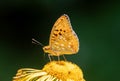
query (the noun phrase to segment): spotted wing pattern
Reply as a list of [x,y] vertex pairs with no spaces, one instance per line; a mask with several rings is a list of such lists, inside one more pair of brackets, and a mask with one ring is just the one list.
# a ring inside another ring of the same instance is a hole
[[74,54],[78,52],[79,48],[79,40],[76,34],[72,28],[69,18],[65,13],[64,15],[63,15],[59,18],[58,19],[55,23],[52,29],[50,36],[49,45],[52,51],[56,52],[60,55],[65,54]]

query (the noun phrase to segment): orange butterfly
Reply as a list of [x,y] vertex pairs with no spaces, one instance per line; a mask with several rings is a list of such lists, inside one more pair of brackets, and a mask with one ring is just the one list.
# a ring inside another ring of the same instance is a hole
[[[79,40],[76,34],[72,28],[69,18],[65,13],[64,15],[63,15],[59,18],[57,20],[53,26],[52,30],[50,35],[49,44],[48,46],[44,46],[43,49],[45,53],[49,53],[48,56],[49,54],[49,59],[51,60],[50,56],[58,56],[58,60],[60,55],[68,54],[68,55],[72,54],[76,54],[79,50]],[[35,43],[35,42],[43,46],[42,44],[34,39],[32,39],[33,41],[31,42]],[[65,57],[64,58],[65,60]]]

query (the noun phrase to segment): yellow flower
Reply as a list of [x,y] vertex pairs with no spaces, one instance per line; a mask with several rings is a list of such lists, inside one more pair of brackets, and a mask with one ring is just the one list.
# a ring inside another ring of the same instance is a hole
[[40,70],[28,68],[24,68],[19,70],[18,71],[15,77],[13,77],[13,81],[85,81],[83,77],[83,75],[82,71],[77,65],[67,61],[52,61],[48,63],[42,68],[44,69]]

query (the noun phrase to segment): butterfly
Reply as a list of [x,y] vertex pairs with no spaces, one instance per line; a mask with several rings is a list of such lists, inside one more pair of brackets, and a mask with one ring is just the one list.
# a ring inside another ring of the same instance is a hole
[[51,31],[49,42],[49,45],[48,46],[44,46],[43,49],[45,53],[47,53],[52,56],[58,56],[66,54],[68,55],[72,54],[76,54],[79,50],[79,40],[77,35],[72,28],[69,17],[67,16],[69,15],[64,14],[60,17],[59,17],[53,26],[52,30]]

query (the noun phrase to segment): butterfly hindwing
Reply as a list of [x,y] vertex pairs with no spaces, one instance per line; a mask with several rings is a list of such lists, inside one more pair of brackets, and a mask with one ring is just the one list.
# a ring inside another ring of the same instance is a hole
[[52,29],[50,36],[49,44],[52,50],[56,52],[59,52],[60,56],[62,54],[73,54],[78,52],[79,48],[79,41],[77,36],[72,28],[70,21],[68,16],[64,14],[65,15],[63,15],[59,18],[58,19],[55,23]]

